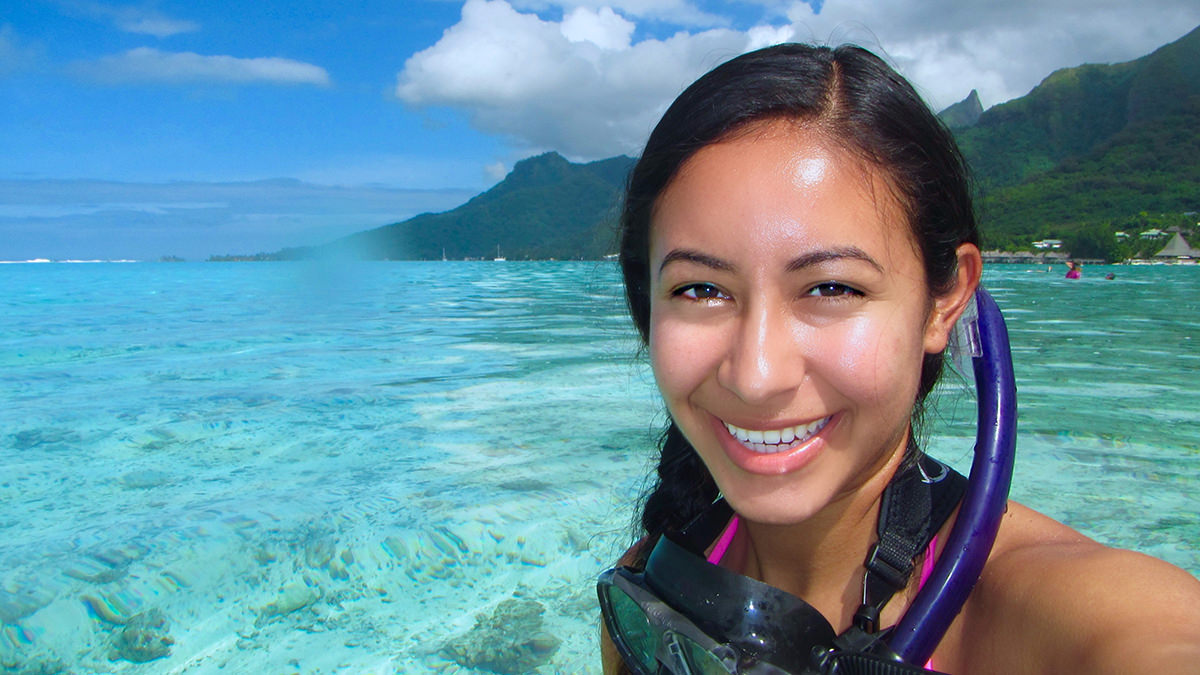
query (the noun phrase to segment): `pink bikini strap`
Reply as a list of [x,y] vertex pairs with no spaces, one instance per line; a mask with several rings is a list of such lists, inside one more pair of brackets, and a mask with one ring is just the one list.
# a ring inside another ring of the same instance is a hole
[[730,545],[738,529],[739,517],[735,514],[722,532],[712,550],[706,558],[709,563],[715,564],[719,564]]
[[922,588],[930,576],[934,566],[938,539],[936,533],[931,540],[925,552],[918,588]]
[[[727,551],[738,529],[739,519],[736,513],[723,530],[706,560],[713,564],[719,564]],[[918,588],[922,588],[932,573],[935,561],[938,539],[937,535],[933,536],[928,545],[924,556]]]

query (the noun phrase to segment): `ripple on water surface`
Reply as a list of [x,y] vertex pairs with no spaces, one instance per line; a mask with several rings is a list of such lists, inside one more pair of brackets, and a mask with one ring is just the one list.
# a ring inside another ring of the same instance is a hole
[[[252,671],[449,673],[466,666],[551,672],[597,672],[594,577],[628,545],[631,504],[644,485],[661,410],[626,317],[616,267],[591,263],[367,264],[349,271],[270,265],[2,266],[6,310],[0,318],[0,454],[0,663],[20,669],[206,673]],[[1106,542],[1141,549],[1198,573],[1196,503],[1200,384],[1194,376],[1200,271],[1119,269],[1117,283],[1090,278],[1073,285],[1013,267],[988,270],[985,279],[1009,318],[1021,399],[1019,454],[1014,496]],[[966,469],[973,437],[974,401],[948,386],[931,415],[930,451]],[[481,639],[509,657],[500,664],[462,646]]]

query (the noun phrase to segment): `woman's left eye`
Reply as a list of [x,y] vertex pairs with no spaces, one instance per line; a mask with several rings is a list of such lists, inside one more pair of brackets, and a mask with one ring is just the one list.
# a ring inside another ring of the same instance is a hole
[[718,300],[726,297],[719,288],[711,284],[703,283],[698,283],[682,287],[675,291],[673,295],[684,297],[692,300],[705,301]]
[[819,297],[828,297],[835,298],[839,297],[862,296],[862,292],[847,285],[833,281],[818,284],[814,286],[805,293],[806,296]]

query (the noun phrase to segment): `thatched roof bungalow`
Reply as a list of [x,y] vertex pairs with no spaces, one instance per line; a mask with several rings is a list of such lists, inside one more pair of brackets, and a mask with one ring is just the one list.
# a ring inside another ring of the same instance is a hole
[[1155,254],[1154,259],[1158,261],[1195,261],[1200,260],[1200,249],[1192,248],[1188,242],[1184,239],[1180,233],[1176,232],[1164,247],[1159,252]]

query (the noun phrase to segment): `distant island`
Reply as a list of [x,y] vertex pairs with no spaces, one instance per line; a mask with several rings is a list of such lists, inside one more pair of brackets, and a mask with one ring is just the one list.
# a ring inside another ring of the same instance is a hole
[[[1025,96],[984,110],[976,92],[939,114],[958,140],[974,176],[977,209],[985,246],[992,259],[1051,261],[1067,256],[1094,261],[1152,260],[1165,250],[1193,250],[1188,242],[1200,242],[1200,32],[1199,27],[1177,41],[1131,62],[1107,65],[1090,64],[1056,71]],[[583,164],[571,163],[553,151],[518,162],[505,180],[459,207],[443,213],[428,213],[320,245],[247,255],[213,256],[214,261],[300,260],[318,258],[385,260],[600,259],[616,250],[616,225],[624,181],[635,160],[624,156]]]

